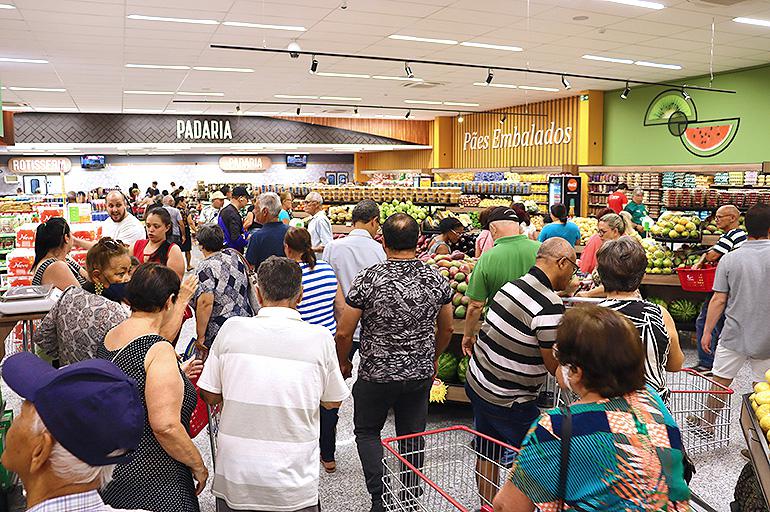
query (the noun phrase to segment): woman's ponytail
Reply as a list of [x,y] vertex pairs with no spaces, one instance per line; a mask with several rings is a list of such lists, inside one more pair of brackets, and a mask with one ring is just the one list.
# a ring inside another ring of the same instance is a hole
[[317,258],[315,253],[312,248],[312,240],[308,230],[304,228],[291,227],[287,232],[284,240],[287,246],[293,250],[301,254],[301,261],[306,264],[312,269],[314,268],[317,262]]
[[70,233],[69,226],[63,217],[54,217],[43,223],[38,226],[36,232],[34,249],[35,253],[33,268],[41,262],[52,249],[55,249],[63,246],[65,242],[65,236]]

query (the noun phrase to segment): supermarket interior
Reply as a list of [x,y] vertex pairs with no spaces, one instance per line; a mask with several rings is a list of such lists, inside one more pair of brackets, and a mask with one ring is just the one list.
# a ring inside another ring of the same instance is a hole
[[[489,275],[511,265],[482,255],[503,245],[497,237],[519,236],[545,248],[549,237],[562,237],[571,224],[580,231],[570,242],[575,258],[574,287],[561,289],[556,301],[569,311],[622,299],[602,272],[612,241],[626,236],[639,241],[647,261],[642,278],[632,291],[662,319],[648,333],[634,320],[648,358],[656,358],[675,440],[653,440],[687,454],[697,471],[688,484],[692,510],[761,511],[770,508],[770,346],[760,340],[736,341],[724,332],[770,333],[761,291],[748,300],[750,286],[767,285],[770,264],[744,250],[768,242],[755,227],[770,204],[770,2],[764,0],[0,0],[0,330],[6,336],[3,361],[30,352],[63,369],[67,364],[39,344],[46,322],[68,295],[44,278],[49,257],[81,267],[75,285],[98,295],[115,285],[94,281],[91,255],[101,238],[118,232],[126,216],[136,218],[152,248],[154,224],[147,221],[163,204],[181,224],[168,227],[168,241],[181,246],[180,278],[197,276],[203,288],[214,252],[199,235],[210,222],[222,227],[225,245],[245,254],[234,262],[248,287],[257,288],[252,246],[268,236],[261,215],[275,192],[291,228],[308,228],[313,268],[338,240],[363,236],[360,210],[372,199],[378,206],[378,243],[395,213],[411,216],[420,228],[416,255],[451,284],[451,336],[439,357],[424,429],[436,432],[426,439],[420,465],[386,445],[384,468],[421,482],[407,501],[393,473],[373,492],[371,468],[366,468],[359,413],[365,388],[354,389],[376,322],[339,278],[339,298],[334,302],[337,359],[347,311],[361,311],[361,351],[353,359],[352,396],[340,405],[336,427],[336,470],[324,458],[324,414],[306,414],[311,428],[321,429],[321,466],[316,452],[308,482],[320,507],[290,501],[239,501],[232,496],[261,492],[295,495],[283,488],[300,478],[286,474],[276,459],[285,447],[259,446],[269,463],[254,457],[242,466],[263,466],[277,475],[269,484],[237,476],[220,454],[239,454],[240,447],[215,452],[220,422],[204,388],[212,382],[204,362],[197,413],[206,417],[195,435],[181,413],[192,444],[175,452],[159,439],[154,443],[199,482],[201,472],[181,460],[193,450],[208,468],[207,488],[184,506],[117,499],[112,482],[101,497],[114,508],[173,511],[283,510],[481,511],[539,510],[684,510],[665,469],[644,476],[645,484],[660,491],[626,501],[551,499],[542,495],[579,492],[563,482],[558,452],[552,489],[533,491],[539,472],[525,473],[524,464],[533,464],[533,454],[507,464],[491,483],[505,498],[493,495],[478,482],[487,475],[474,443],[455,444],[441,428],[480,428],[478,400],[533,385],[541,412],[582,397],[540,353],[546,349],[534,326],[526,343],[514,340],[519,327],[498,328],[500,294],[516,304],[510,317],[530,307],[505,293],[523,274],[503,278],[504,288],[478,302],[474,273]],[[0,466],[0,510],[108,510],[95,508],[56,508],[45,499],[63,497],[30,492],[36,472],[4,454]],[[203,359],[199,321],[201,287],[173,336],[180,359]],[[4,377],[0,397],[0,453],[19,436],[6,435],[28,397]],[[516,342],[533,350],[541,376],[527,375],[527,385],[507,381],[506,372],[533,372],[510,363],[521,354]],[[51,219],[64,218],[63,254],[41,248]],[[276,408],[301,407],[289,399],[258,405],[258,398],[239,407],[268,408],[271,436],[281,431]],[[242,217],[242,247],[233,246],[223,213],[232,204]],[[328,217],[333,241],[317,243],[318,215]],[[406,433],[393,415],[384,420],[381,438]],[[728,339],[734,358],[729,372],[716,339]],[[715,327],[710,358],[701,347],[706,325]],[[758,273],[734,286],[727,268]],[[500,235],[491,225],[516,219],[515,233]],[[531,299],[539,308],[556,296],[554,285],[542,286],[550,294]],[[617,464],[650,466],[649,452]],[[442,337],[441,316],[430,318],[430,336]],[[469,336],[495,357],[465,349]],[[145,258],[144,246],[127,240],[131,256]],[[491,349],[489,330],[511,339]],[[114,482],[140,477],[123,474],[119,463]],[[506,498],[507,481],[521,497]],[[281,257],[296,252],[287,239]],[[673,369],[679,344],[685,359]],[[148,495],[175,489],[149,486]],[[53,435],[41,404],[33,403]],[[668,339],[661,356],[658,335]]]

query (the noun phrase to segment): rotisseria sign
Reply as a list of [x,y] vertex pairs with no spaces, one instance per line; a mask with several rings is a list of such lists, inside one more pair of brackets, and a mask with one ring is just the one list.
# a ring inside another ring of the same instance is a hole
[[8,160],[8,165],[9,171],[16,174],[58,174],[60,171],[66,173],[70,171],[72,164],[70,159],[65,157],[15,157]]
[[269,169],[273,163],[268,156],[259,156],[239,155],[237,156],[222,156],[219,160],[220,169],[224,171],[263,171]]
[[556,126],[556,122],[551,122],[547,128],[537,128],[535,123],[523,130],[515,126],[513,132],[505,132],[499,128],[493,130],[491,134],[486,134],[475,132],[465,132],[463,139],[463,151],[473,150],[503,149],[567,144],[573,141],[573,129],[570,125],[566,127]]

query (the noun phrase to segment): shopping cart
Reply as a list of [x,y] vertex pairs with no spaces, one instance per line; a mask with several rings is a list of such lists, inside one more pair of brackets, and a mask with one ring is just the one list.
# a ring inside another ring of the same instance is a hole
[[[516,448],[462,426],[455,426],[416,434],[386,439],[382,441],[384,448],[383,469],[383,501],[386,512],[417,512],[472,511],[492,512],[491,500],[506,480],[508,468],[497,461],[508,459],[507,453],[516,452]],[[484,469],[480,469],[480,462]]]
[[693,455],[716,449],[727,447],[730,440],[731,412],[731,402],[733,390],[717,383],[708,377],[692,369],[684,369],[678,372],[667,374],[667,387],[672,391],[667,405],[681,432],[683,443],[689,455]]

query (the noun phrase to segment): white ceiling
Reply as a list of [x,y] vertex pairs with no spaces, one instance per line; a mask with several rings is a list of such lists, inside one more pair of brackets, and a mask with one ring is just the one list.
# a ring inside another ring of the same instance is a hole
[[[360,103],[399,106],[405,110],[393,112],[361,109],[362,116],[403,114],[409,108],[404,99],[478,103],[481,107],[457,107],[466,111],[487,109],[570,95],[573,91],[545,92],[472,86],[486,77],[485,71],[412,64],[416,77],[442,85],[426,90],[404,88],[405,82],[309,75],[310,57],[291,59],[284,55],[210,49],[212,43],[284,48],[295,38],[304,51],[324,51],[524,67],[656,81],[708,74],[712,17],[716,26],[714,70],[719,71],[770,63],[770,29],[735,23],[732,18],[739,16],[770,20],[770,1],[743,0],[730,7],[710,6],[702,0],[658,0],[667,8],[655,10],[595,0],[347,0],[347,9],[341,9],[342,0],[2,0],[14,4],[16,9],[0,9],[0,57],[46,59],[49,64],[0,63],[3,101],[30,105],[33,109],[71,109],[86,112],[174,111],[178,113],[233,113],[235,105],[187,105],[171,103],[175,95],[129,95],[126,90],[213,92],[225,94],[211,99],[277,101],[274,94],[361,97]],[[404,76],[402,64],[345,59],[320,58],[319,71]],[[127,19],[130,14],[304,26],[305,32]],[[523,53],[388,39],[390,33],[523,47]],[[494,83],[561,88],[558,77],[497,71]],[[585,60],[580,57],[586,53],[682,65],[681,71]],[[253,68],[254,73],[125,68],[125,64],[145,64]],[[618,83],[572,79],[573,89],[615,89]],[[10,87],[64,88],[65,92],[13,91]],[[278,112],[280,107],[242,105],[243,111]],[[434,114],[412,111],[412,118],[432,119]],[[303,107],[303,115],[320,109]],[[293,115],[296,106],[282,108]],[[572,20],[577,16],[588,16],[584,21]]]

